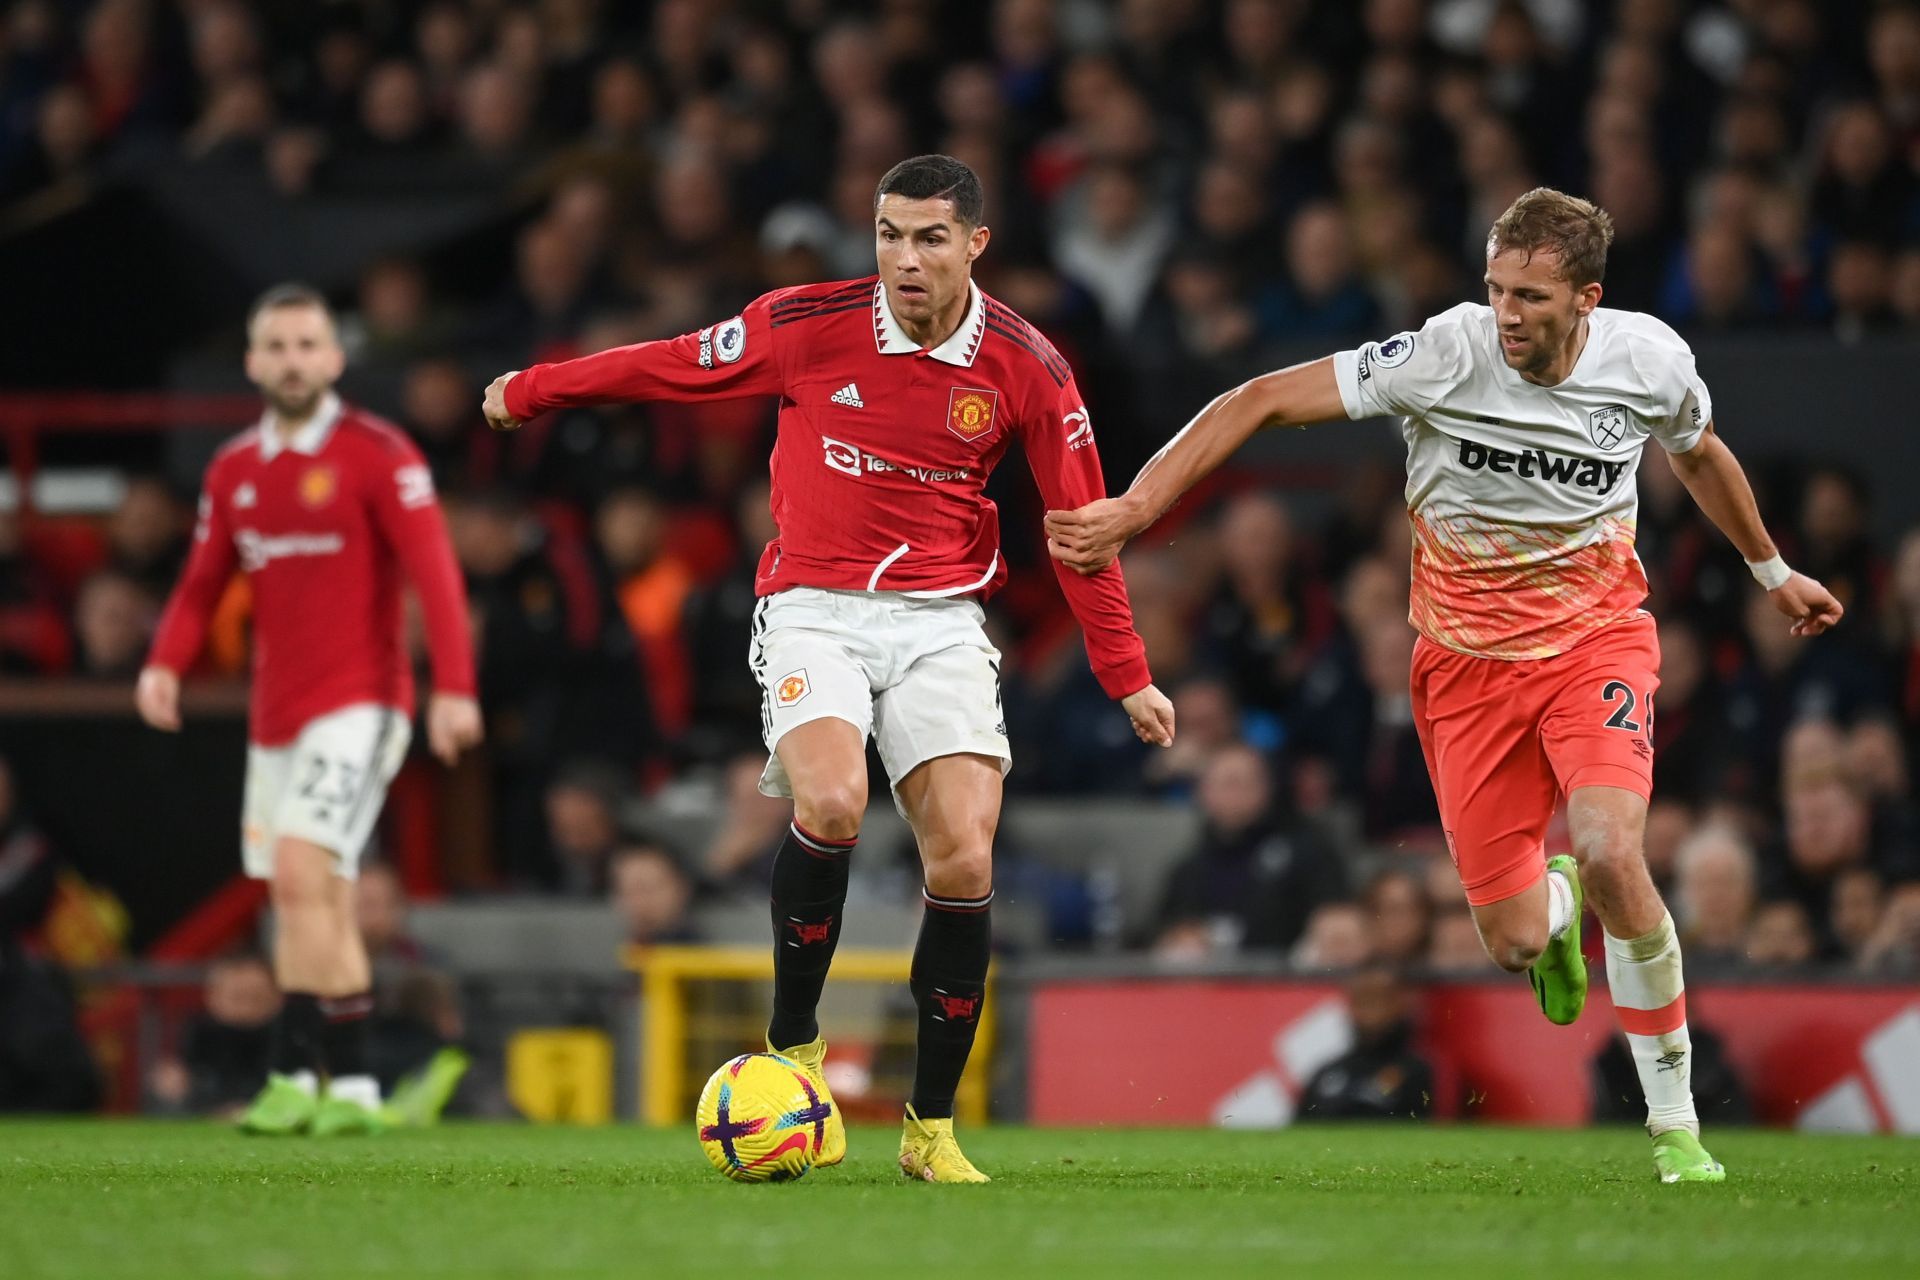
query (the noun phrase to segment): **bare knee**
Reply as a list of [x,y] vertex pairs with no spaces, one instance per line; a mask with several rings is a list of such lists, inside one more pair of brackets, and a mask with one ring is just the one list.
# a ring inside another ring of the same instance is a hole
[[1544,951],[1549,941],[1545,913],[1536,921],[1530,912],[1501,911],[1491,919],[1476,918],[1483,944],[1489,956],[1502,968],[1510,972],[1524,972],[1533,965]]
[[276,911],[320,911],[330,909],[335,899],[333,859],[329,852],[307,841],[283,838],[275,844],[270,891]]
[[1489,955],[1503,970],[1516,973],[1525,972],[1536,962],[1544,951],[1547,942],[1546,931],[1542,931],[1484,937],[1484,942]]
[[927,891],[935,896],[943,898],[978,899],[992,892],[992,823],[981,823],[965,831],[935,834],[921,837],[921,848]]
[[864,773],[850,777],[812,785],[795,795],[795,821],[805,831],[823,840],[852,840],[858,836],[867,803],[867,792]]

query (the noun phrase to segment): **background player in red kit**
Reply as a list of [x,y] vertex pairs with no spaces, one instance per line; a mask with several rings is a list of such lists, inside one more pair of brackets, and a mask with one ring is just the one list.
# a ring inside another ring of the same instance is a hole
[[342,403],[332,390],[345,365],[332,318],[319,294],[290,284],[265,293],[249,316],[246,370],[268,404],[261,422],[223,446],[206,473],[190,559],[163,617],[135,696],[141,716],[156,729],[178,730],[180,677],[199,653],[212,611],[236,567],[248,574],[253,599],[253,682],[243,822],[243,861],[248,875],[269,880],[275,915],[274,969],[286,999],[274,1029],[270,1080],[242,1122],[253,1133],[372,1132],[381,1128],[378,1087],[365,1061],[370,971],[351,905],[357,862],[409,742],[415,690],[402,630],[402,573],[419,595],[430,645],[435,690],[426,713],[430,747],[448,763],[482,736],[464,591],[426,465],[410,441],[396,428]]
[[[1844,610],[1820,582],[1789,570],[1768,533],[1740,464],[1715,431],[1711,398],[1684,341],[1654,316],[1599,307],[1613,222],[1592,203],[1544,187],[1525,193],[1493,224],[1486,247],[1487,304],[1466,303],[1434,316],[1419,330],[1254,379],[1217,398],[1145,466],[1126,494],[1045,519],[1054,556],[1085,571],[1103,571],[1120,547],[1262,426],[1398,415],[1408,448],[1407,501],[1413,536],[1411,620],[1420,635],[1410,673],[1414,715],[1452,855],[1488,954],[1506,970],[1528,972],[1543,1011],[1556,1024],[1575,1021],[1588,993],[1579,922],[1587,896],[1604,930],[1609,991],[1646,1095],[1656,1171],[1663,1182],[1722,1181],[1726,1172],[1699,1144],[1679,938],[1645,863],[1642,841],[1652,782],[1652,702],[1659,683],[1659,646],[1643,603],[1649,587],[1636,551],[1636,470],[1646,441],[1657,440],[1698,506],[1740,551],[1795,635],[1817,635],[1839,622]],[[1564,794],[1574,856],[1544,857],[1546,827]]]
[[[878,277],[771,292],[728,321],[669,341],[646,343],[502,376],[488,388],[483,411],[502,430],[551,409],[611,402],[775,395],[782,399],[772,463],[772,510],[779,533],[760,561],[750,661],[763,690],[763,734],[771,754],[761,790],[795,799],[795,819],[772,872],[776,1002],[767,1045],[803,1064],[830,1110],[816,1009],[837,939],[852,853],[866,805],[865,740],[875,737],[899,806],[913,826],[924,866],[926,908],[910,979],[919,1013],[919,1052],[899,1160],[907,1176],[942,1182],[984,1182],[952,1137],[953,1096],[973,1042],[988,965],[991,852],[1009,754],[999,699],[999,655],[984,636],[980,603],[1006,579],[995,508],[982,494],[986,477],[1017,437],[1049,506],[1077,506],[1105,494],[1091,426],[1068,365],[1042,336],[971,282],[971,264],[989,244],[978,177],[954,158],[923,155],[893,167],[874,197]],[[1124,707],[1141,739],[1165,746],[1173,738],[1172,704],[1153,686],[1118,567],[1088,577],[1059,573],[1101,686]],[[845,1153],[844,1129],[834,1108],[819,1162],[833,1164]]]

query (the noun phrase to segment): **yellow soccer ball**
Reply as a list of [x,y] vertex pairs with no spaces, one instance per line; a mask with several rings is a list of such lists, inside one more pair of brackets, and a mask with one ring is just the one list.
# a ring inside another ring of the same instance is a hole
[[767,1053],[748,1053],[732,1059],[716,1070],[704,1087],[697,1107],[696,1128],[702,1149],[715,1168],[729,1178],[740,1182],[789,1181],[805,1174],[820,1153],[831,1108],[799,1065],[784,1056]]

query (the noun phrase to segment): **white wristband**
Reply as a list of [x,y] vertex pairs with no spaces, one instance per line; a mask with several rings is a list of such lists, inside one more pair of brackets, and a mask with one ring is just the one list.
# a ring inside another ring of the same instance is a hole
[[1769,560],[1758,562],[1748,562],[1748,566],[1755,580],[1769,592],[1787,584],[1792,575],[1792,571],[1781,556],[1777,554]]

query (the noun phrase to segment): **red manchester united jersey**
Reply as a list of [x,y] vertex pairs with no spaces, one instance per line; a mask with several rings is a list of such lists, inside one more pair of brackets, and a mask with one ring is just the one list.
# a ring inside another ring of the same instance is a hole
[[[995,505],[983,495],[986,477],[1018,438],[1045,501],[1052,508],[1073,508],[1106,495],[1091,425],[1068,364],[1050,344],[1015,313],[970,284],[970,306],[957,332],[937,347],[923,349],[899,327],[877,276],[862,280],[781,290],[759,298],[733,319],[674,339],[638,344],[521,372],[506,387],[507,410],[521,420],[552,409],[619,401],[779,396],[778,434],[771,461],[773,514],[780,534],[763,552],[756,588],[762,596],[796,586],[940,596],[992,594],[1006,579]],[[1126,696],[1151,681],[1118,565],[1086,578],[1056,564],[1063,591],[1085,634],[1093,670],[1110,696]]]
[[373,702],[413,711],[412,673],[402,634],[402,574],[412,581],[422,604],[437,690],[472,695],[474,666],[464,590],[427,468],[413,443],[396,428],[329,397],[313,420],[287,441],[266,420],[226,444],[208,467],[188,566],[163,615],[149,663],[184,672],[196,659],[213,609],[236,567],[247,573],[253,596],[253,689],[250,737],[261,746],[290,743],[309,720],[346,705]]

